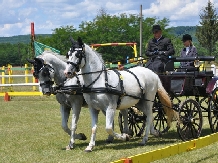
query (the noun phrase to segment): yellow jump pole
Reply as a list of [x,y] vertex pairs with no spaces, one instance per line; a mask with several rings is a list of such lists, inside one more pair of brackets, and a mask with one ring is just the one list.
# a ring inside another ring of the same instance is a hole
[[[33,83],[37,83],[36,82],[34,75],[32,78]],[[33,75],[34,70],[34,67],[31,68],[31,72]],[[33,86],[33,91],[36,91],[36,86]]]
[[2,69],[2,84],[5,84],[5,76],[4,78],[5,74],[5,66],[3,66]]
[[[12,76],[11,78],[12,72],[12,65],[8,64],[8,76],[9,74],[8,83],[11,84],[12,84]],[[11,85],[10,89],[11,93],[13,91],[13,87]]]
[[28,75],[27,77],[28,73],[28,67],[26,63],[25,66],[25,76],[26,74],[25,79],[25,83],[28,83]]

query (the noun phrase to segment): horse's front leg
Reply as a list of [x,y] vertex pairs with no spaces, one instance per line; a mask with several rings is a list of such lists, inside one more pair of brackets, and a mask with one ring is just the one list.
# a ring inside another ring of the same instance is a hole
[[73,113],[72,116],[71,131],[70,142],[68,146],[67,145],[66,150],[74,149],[73,148],[73,144],[74,146],[75,139],[86,140],[86,136],[83,134],[82,133],[78,134],[75,133],[77,128],[77,124],[79,119],[80,112],[81,112],[82,103],[78,100],[78,101],[73,103],[72,106]]
[[115,113],[115,109],[113,108],[108,107],[106,111],[106,130],[108,134],[118,139],[126,141],[129,140],[129,136],[126,134],[121,134],[115,133],[113,129],[113,125]]
[[[112,143],[114,139],[115,138],[111,135],[108,135],[108,138],[106,139],[106,143]],[[102,112],[106,117],[106,111],[102,110]],[[113,123],[113,130],[114,128],[114,121]]]
[[71,131],[68,126],[68,121],[70,113],[70,110],[71,108],[63,104],[60,104],[61,120],[62,118],[61,123],[62,129],[69,135],[71,135]]
[[88,146],[86,147],[85,152],[91,152],[95,145],[95,144],[97,129],[98,118],[99,110],[97,110],[93,108],[89,108],[91,117],[92,125],[91,138]]

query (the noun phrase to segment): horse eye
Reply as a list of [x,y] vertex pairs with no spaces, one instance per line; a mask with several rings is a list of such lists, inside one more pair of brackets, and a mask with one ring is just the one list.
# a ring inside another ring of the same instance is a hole
[[75,55],[78,59],[80,57],[80,53],[77,52]]

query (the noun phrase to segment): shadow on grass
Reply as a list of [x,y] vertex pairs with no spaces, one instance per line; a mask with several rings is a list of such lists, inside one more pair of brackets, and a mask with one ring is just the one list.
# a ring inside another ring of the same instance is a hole
[[[96,146],[93,151],[97,151],[106,149],[121,150],[126,149],[130,149],[142,147],[142,148],[145,147],[138,144],[142,141],[142,137],[134,137],[129,140],[131,141],[125,141],[114,139],[113,143],[106,143],[106,140],[96,140]],[[149,146],[163,145],[168,145],[182,142],[177,132],[178,131],[173,130],[172,131],[168,131],[168,132],[160,136],[161,137],[149,136],[149,138],[147,143],[145,146]],[[81,141],[77,142],[74,146],[76,150],[79,149],[83,150],[88,146],[89,142],[89,138],[88,137],[88,142],[86,141]],[[202,129],[202,132],[201,137],[208,135],[212,133],[209,127],[205,129]],[[65,147],[64,147],[60,149],[65,151]],[[67,144],[66,145],[67,147]]]

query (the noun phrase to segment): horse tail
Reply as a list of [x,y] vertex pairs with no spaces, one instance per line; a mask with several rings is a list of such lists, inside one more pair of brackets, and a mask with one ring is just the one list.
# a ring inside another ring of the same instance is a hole
[[157,90],[159,98],[163,106],[164,112],[166,113],[167,119],[167,124],[169,128],[171,126],[171,122],[174,120],[178,120],[179,122],[179,114],[174,110],[173,110],[172,106],[172,102],[168,94],[164,88],[160,79],[159,78],[158,76],[158,92]]

